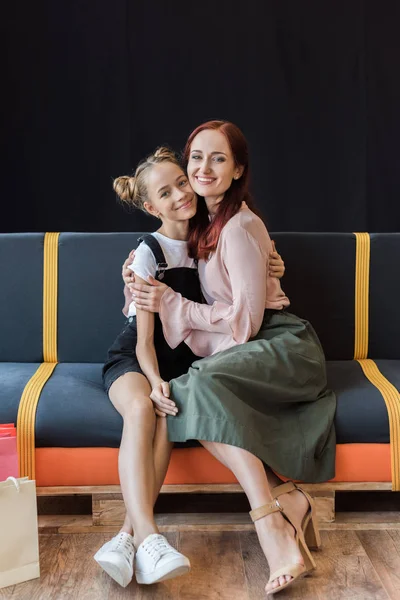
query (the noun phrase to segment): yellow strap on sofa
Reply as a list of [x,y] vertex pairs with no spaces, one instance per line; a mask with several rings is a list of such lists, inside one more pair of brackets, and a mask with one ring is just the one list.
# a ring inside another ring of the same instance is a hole
[[368,354],[368,337],[369,315],[369,279],[370,257],[370,238],[368,233],[355,233],[356,239],[356,255],[355,278],[355,336],[354,359],[361,359],[367,358]]
[[367,358],[368,354],[369,303],[370,246],[370,238],[368,233],[355,233],[356,239],[355,298],[355,340],[354,357],[360,364],[365,376],[379,391],[382,395],[388,411],[390,438],[391,458],[392,490],[400,491],[400,393],[381,372],[374,361]]
[[378,367],[374,361],[370,359],[358,359],[365,375],[369,380],[381,393],[385,401],[388,413],[390,436],[391,458],[392,486],[393,491],[400,491],[400,394],[397,390],[380,371]]
[[19,406],[17,421],[17,440],[20,478],[27,476],[31,479],[35,479],[35,419],[37,406],[42,389],[50,377],[54,370],[56,363],[42,363],[26,385],[22,394]]
[[43,290],[43,350],[44,362],[57,363],[57,302],[58,280],[58,245],[59,233],[46,233],[44,244],[44,267]]
[[19,462],[19,473],[21,477],[27,476],[31,479],[35,479],[35,422],[37,406],[42,389],[52,374],[57,364],[57,302],[58,280],[58,245],[59,233],[45,233],[44,245],[43,288],[43,355],[44,361],[27,383],[22,394],[19,406],[17,420],[17,439]]

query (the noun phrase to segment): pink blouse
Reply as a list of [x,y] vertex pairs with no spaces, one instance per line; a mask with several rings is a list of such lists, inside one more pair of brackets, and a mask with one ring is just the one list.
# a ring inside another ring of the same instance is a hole
[[269,254],[272,250],[271,240],[263,222],[243,203],[241,210],[226,224],[221,233],[217,248],[208,261],[199,260],[199,273],[203,292],[208,301],[214,300],[211,305],[192,302],[170,288],[164,293],[161,301],[160,314],[164,335],[171,348],[176,348],[183,340],[196,355],[204,357],[246,342],[258,333],[262,323],[265,308],[282,309],[290,304],[289,300],[282,290],[279,279],[270,277],[268,273]]

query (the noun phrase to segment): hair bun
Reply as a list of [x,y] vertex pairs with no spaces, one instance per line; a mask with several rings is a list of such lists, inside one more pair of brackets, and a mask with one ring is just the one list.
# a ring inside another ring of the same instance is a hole
[[113,188],[116,193],[121,200],[121,201],[128,202],[132,201],[134,197],[135,177],[129,176],[122,176],[115,179],[113,183]]
[[167,160],[169,161],[176,162],[177,158],[175,152],[169,148],[165,146],[161,146],[155,150],[154,155],[153,155],[155,159]]

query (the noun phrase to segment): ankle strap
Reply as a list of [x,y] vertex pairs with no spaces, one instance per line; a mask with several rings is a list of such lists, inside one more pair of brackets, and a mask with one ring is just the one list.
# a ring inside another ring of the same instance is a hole
[[280,505],[279,501],[275,499],[275,500],[270,503],[261,506],[256,509],[254,509],[249,513],[252,520],[254,522],[263,517],[276,512],[283,512],[282,506]]
[[281,495],[292,492],[296,489],[298,489],[297,485],[293,482],[289,481],[272,489],[271,492],[274,499],[278,498]]

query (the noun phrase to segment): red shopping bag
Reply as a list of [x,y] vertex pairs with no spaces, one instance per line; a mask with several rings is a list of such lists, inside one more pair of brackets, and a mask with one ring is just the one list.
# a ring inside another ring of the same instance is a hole
[[14,424],[0,424],[0,481],[4,481],[10,476],[18,478],[18,457],[17,452],[16,429]]

